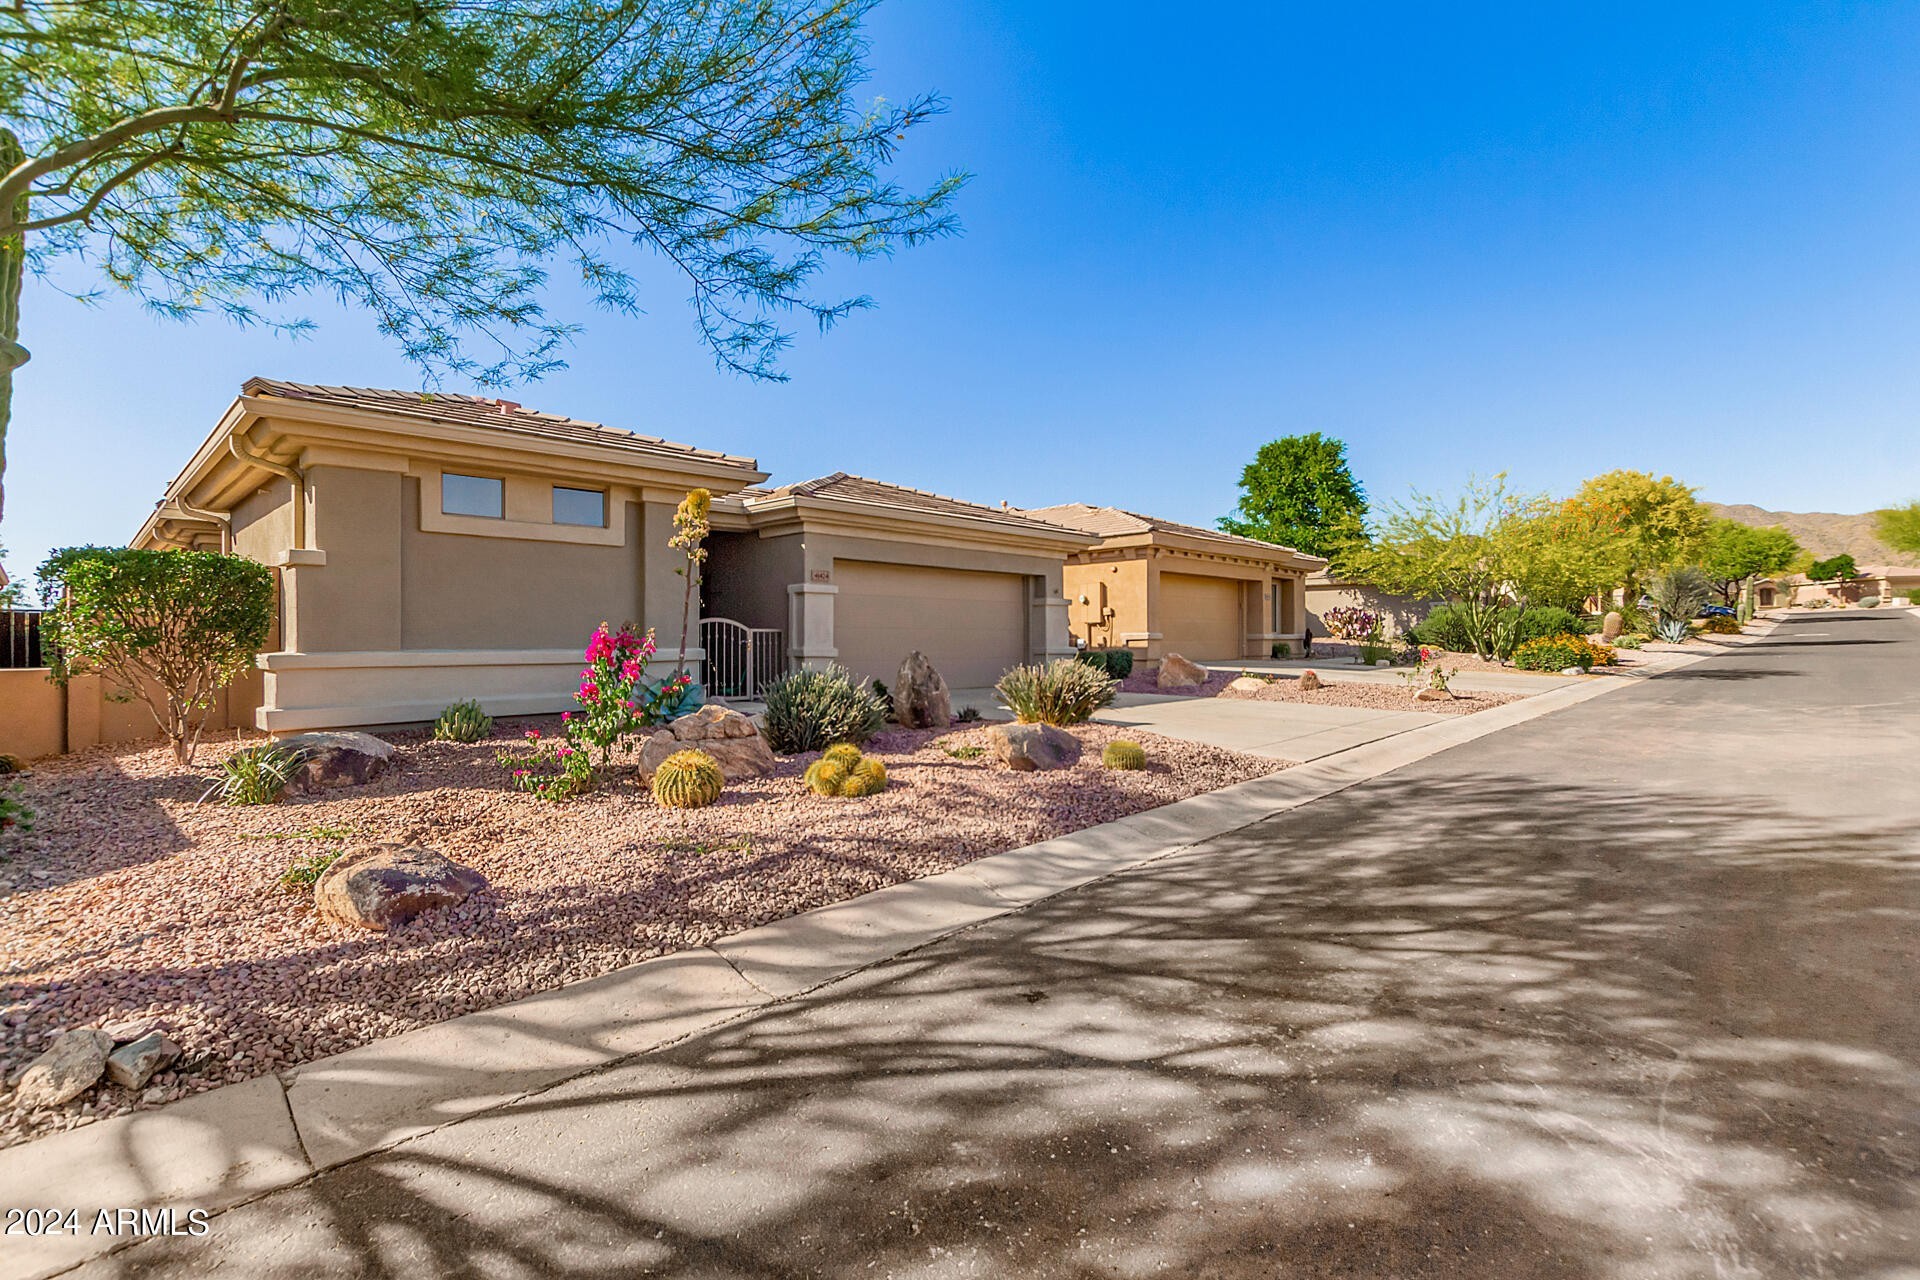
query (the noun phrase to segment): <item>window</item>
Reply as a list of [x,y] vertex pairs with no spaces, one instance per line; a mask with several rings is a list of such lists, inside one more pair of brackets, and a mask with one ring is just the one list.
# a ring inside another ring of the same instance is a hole
[[604,527],[606,522],[606,494],[601,491],[555,486],[552,491],[552,521],[556,524],[597,527]]
[[443,473],[441,483],[443,514],[499,519],[504,517],[504,484],[502,480],[449,473]]

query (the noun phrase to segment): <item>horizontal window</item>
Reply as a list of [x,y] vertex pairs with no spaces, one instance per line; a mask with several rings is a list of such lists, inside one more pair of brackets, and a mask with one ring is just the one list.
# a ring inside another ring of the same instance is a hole
[[472,476],[443,472],[441,485],[442,493],[442,510],[444,514],[500,519],[504,517],[504,483],[501,479]]
[[606,522],[606,495],[601,491],[555,486],[552,491],[552,521],[556,524],[597,527],[604,527]]

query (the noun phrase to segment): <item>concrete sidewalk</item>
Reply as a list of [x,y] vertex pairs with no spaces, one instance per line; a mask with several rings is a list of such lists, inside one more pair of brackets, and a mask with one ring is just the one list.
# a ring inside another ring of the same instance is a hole
[[1094,715],[1098,723],[1127,727],[1258,756],[1305,763],[1432,724],[1438,717],[1428,713],[1281,702],[1149,694],[1120,694],[1112,707]]

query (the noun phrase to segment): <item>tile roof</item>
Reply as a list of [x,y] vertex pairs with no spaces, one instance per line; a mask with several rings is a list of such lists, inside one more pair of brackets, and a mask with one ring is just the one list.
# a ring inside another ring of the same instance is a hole
[[1061,522],[1047,520],[1016,509],[989,506],[952,498],[922,490],[877,481],[843,472],[836,473],[797,483],[768,488],[750,488],[735,494],[750,504],[785,497],[824,497],[976,519],[989,519],[1010,525],[1031,527],[1057,534],[1083,532]]
[[724,463],[757,470],[756,460],[642,435],[620,428],[525,409],[515,402],[468,395],[296,383],[256,377],[246,381],[242,394],[305,401],[551,439]]
[[1116,537],[1167,532],[1269,552],[1278,551],[1298,556],[1307,554],[1278,544],[1167,520],[1118,508],[1075,503],[1023,510],[1026,515],[1049,522],[1061,524],[1103,537]]

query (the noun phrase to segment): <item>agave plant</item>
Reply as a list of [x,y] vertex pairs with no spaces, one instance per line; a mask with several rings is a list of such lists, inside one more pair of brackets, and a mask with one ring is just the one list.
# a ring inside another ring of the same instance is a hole
[[1691,628],[1686,618],[1665,618],[1658,625],[1658,635],[1665,642],[1679,644],[1690,638]]

